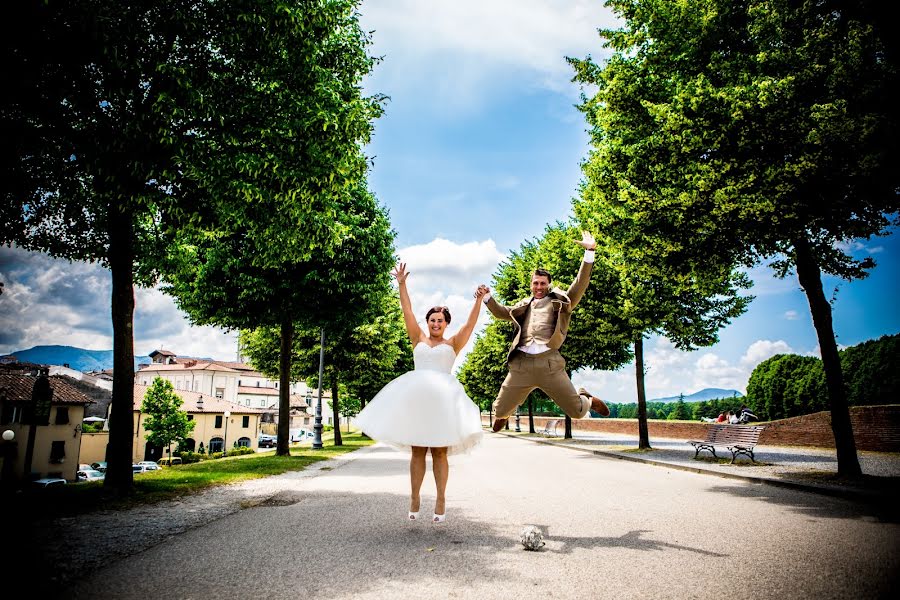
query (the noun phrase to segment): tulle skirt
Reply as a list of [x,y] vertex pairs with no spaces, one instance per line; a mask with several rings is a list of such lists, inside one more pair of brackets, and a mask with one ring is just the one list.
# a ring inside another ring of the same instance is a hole
[[448,455],[470,452],[481,440],[483,436],[479,409],[466,394],[464,388],[453,375],[433,370],[412,370],[386,384],[355,418],[356,425],[371,438],[401,450],[409,450],[411,446],[434,447],[448,447]]

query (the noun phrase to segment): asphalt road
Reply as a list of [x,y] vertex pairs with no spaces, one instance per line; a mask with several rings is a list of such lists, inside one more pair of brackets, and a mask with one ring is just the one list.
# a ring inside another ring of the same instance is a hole
[[[888,598],[900,584],[900,515],[849,500],[609,458],[488,433],[483,444],[468,456],[451,457],[447,523],[429,523],[435,488],[429,471],[423,490],[423,522],[407,522],[408,485],[407,456],[378,445],[358,451],[316,476],[301,478],[269,501],[176,536],[144,552],[113,563],[69,587],[70,597],[91,598],[379,599],[394,598],[625,598],[768,599]],[[538,525],[545,534],[546,546],[538,552],[525,551],[519,540],[523,526]]]

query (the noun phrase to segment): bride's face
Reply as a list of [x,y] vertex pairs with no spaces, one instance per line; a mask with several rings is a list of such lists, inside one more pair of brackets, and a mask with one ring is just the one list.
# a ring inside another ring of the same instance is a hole
[[427,324],[430,336],[439,338],[443,337],[447,324],[443,312],[435,312],[430,315],[428,319]]

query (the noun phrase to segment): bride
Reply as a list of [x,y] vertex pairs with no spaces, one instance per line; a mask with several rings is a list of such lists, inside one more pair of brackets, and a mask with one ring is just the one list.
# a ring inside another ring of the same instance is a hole
[[369,437],[394,447],[411,451],[410,466],[411,491],[409,520],[419,520],[420,492],[426,470],[426,454],[431,450],[432,468],[437,490],[433,523],[443,523],[446,517],[445,493],[449,471],[448,454],[467,452],[480,442],[483,435],[479,408],[467,396],[461,384],[450,372],[457,355],[467,343],[474,329],[482,305],[483,291],[476,292],[475,301],[467,321],[455,335],[445,339],[444,334],[451,320],[449,309],[443,305],[430,308],[426,314],[427,334],[419,325],[412,310],[406,283],[408,275],[405,263],[400,263],[391,274],[398,280],[401,306],[407,331],[413,347],[415,370],[403,374],[386,385],[356,417],[356,423]]

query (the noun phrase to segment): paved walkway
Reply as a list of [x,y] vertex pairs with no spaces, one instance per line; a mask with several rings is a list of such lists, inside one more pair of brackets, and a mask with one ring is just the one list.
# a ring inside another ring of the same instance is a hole
[[[251,486],[226,486],[203,496],[204,504],[219,504],[223,495],[245,497],[226,514],[126,553],[118,541],[119,554],[81,571],[53,597],[99,599],[195,598],[364,600],[472,598],[483,600],[546,598],[797,600],[886,598],[900,581],[900,526],[896,508],[631,461],[595,452],[584,439],[575,448],[541,444],[514,436],[489,434],[471,455],[452,457],[446,524],[434,525],[427,521],[434,501],[434,483],[429,472],[423,488],[423,522],[407,522],[408,456],[378,444],[324,463],[318,470],[267,478]],[[107,514],[108,521],[59,523],[69,531],[95,540],[94,548],[141,523],[164,522],[168,516],[202,508],[192,502],[157,507],[140,521],[125,513]],[[525,524],[540,527],[547,545],[539,552],[527,552],[518,541]],[[54,542],[72,551],[70,540],[59,530]],[[63,562],[47,560],[45,570]]]
[[[716,460],[706,451],[696,458],[693,446],[681,439],[650,438],[651,451],[638,451],[638,435],[574,431],[572,440],[528,433],[527,418],[520,422],[521,433],[514,432],[514,421],[510,423],[511,430],[502,430],[500,434],[525,438],[534,442],[551,444],[610,457],[719,476],[800,489],[861,500],[900,500],[900,453],[857,452],[864,478],[856,481],[847,481],[837,477],[837,457],[834,449],[824,448],[761,445],[755,448],[755,464],[741,456],[734,464],[730,464],[730,453],[717,451],[718,457],[728,457],[725,461]],[[561,423],[558,431],[562,435],[563,428]]]

